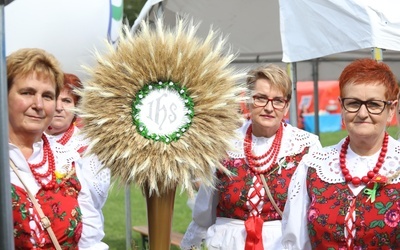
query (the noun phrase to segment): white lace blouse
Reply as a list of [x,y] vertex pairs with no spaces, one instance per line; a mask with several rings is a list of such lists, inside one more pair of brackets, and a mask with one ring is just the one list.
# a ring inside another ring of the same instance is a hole
[[[82,153],[75,153],[70,156],[72,160],[76,160],[81,159],[80,161],[81,170],[86,181],[88,185],[94,202],[97,209],[102,209],[105,203],[107,198],[110,185],[110,171],[108,168],[104,168],[98,159],[95,155],[85,155],[81,160]],[[68,149],[72,149],[74,152],[78,152],[81,148],[86,147],[89,143],[88,139],[85,138],[78,127],[75,126],[73,135],[69,140],[64,146]],[[50,143],[56,143],[64,134],[64,133],[57,135],[46,135]]]
[[[101,213],[94,206],[86,179],[83,177],[83,173],[81,167],[77,167],[81,164],[79,160],[77,160],[76,174],[81,184],[81,190],[78,196],[78,201],[82,214],[82,221],[83,225],[82,230],[82,234],[78,244],[80,250],[108,250],[108,245],[101,241],[104,237],[103,222]],[[15,164],[21,176],[33,195],[36,195],[40,188],[40,186],[36,181],[21,151],[16,146],[9,142],[9,154],[10,158]],[[75,161],[75,155],[77,152],[72,150],[68,150],[60,144],[50,142],[50,145],[53,151],[56,165],[56,170],[62,173],[66,171],[65,166],[71,167],[72,161]],[[33,152],[28,161],[34,163],[40,162],[43,158],[43,140],[42,140],[33,144]],[[10,175],[11,183],[20,187],[25,190],[25,188],[16,175],[10,168]],[[47,161],[42,167],[45,171],[48,167]],[[31,223],[34,227],[37,224]]]
[[[330,146],[306,155],[300,163],[292,178],[289,188],[287,201],[283,215],[282,222],[282,242],[285,250],[304,250],[311,249],[307,227],[307,210],[310,204],[310,200],[307,192],[306,181],[308,168],[311,167],[315,169],[318,176],[322,181],[329,183],[341,183],[345,182],[339,163],[339,154],[345,138],[336,145]],[[370,156],[360,156],[353,152],[349,146],[346,157],[346,166],[349,170],[352,176],[364,176],[366,173],[374,168],[379,157],[380,151]],[[389,137],[388,149],[384,163],[378,173],[384,176],[391,176],[400,170],[400,143],[391,137]],[[364,183],[357,187],[349,183],[349,187],[355,196],[359,194],[365,186]],[[394,183],[400,183],[400,175],[391,182]]]

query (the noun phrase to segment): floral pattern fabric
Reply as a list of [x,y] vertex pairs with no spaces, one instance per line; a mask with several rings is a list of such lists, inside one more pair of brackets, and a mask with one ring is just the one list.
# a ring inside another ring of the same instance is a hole
[[315,168],[309,168],[307,176],[307,188],[311,203],[307,213],[308,215],[308,221],[307,226],[312,248],[317,249],[342,250],[347,249],[344,231],[345,223],[345,218],[351,202],[355,198],[356,216],[355,224],[356,232],[354,239],[355,249],[360,250],[369,249],[383,250],[400,249],[400,187],[399,183],[393,184],[381,185],[376,191],[375,201],[371,202],[367,193],[361,192],[355,197],[346,183],[330,183],[322,181],[319,177]]
[[[219,203],[217,207],[217,216],[221,217],[245,220],[249,218],[251,208],[246,205],[246,202],[248,198],[249,190],[253,184],[253,178],[255,177],[255,173],[251,171],[244,158],[238,159],[230,158],[224,161],[224,166],[234,175],[230,176],[218,171],[217,175],[219,180],[217,187],[219,191]],[[265,174],[266,182],[270,189],[273,198],[281,211],[283,211],[287,197],[287,190],[292,176],[302,156],[308,152],[308,146],[303,151],[298,154],[284,157],[284,160],[280,161],[280,166],[276,162],[270,172]],[[281,220],[281,217],[266,196],[260,216],[264,221]],[[281,173],[277,169],[282,168]],[[290,165],[290,169],[286,167]]]
[[[62,179],[57,179],[57,184],[55,188],[50,190],[40,189],[36,196],[36,198],[42,209],[44,214],[49,218],[53,230],[62,249],[78,249],[78,244],[82,230],[82,216],[78,202],[78,194],[81,189],[80,183],[75,173],[69,177]],[[47,231],[40,224],[40,219],[26,191],[20,187],[12,184],[12,204],[14,223],[14,227],[15,249],[55,249]],[[31,224],[36,224],[37,231],[33,230]]]

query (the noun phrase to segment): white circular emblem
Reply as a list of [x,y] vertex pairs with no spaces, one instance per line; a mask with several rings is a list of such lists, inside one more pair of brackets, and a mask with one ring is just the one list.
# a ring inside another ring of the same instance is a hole
[[185,106],[185,100],[173,89],[164,88],[166,89],[159,89],[151,91],[147,96],[142,99],[142,104],[138,105],[137,107],[139,111],[138,113],[140,121],[146,126],[149,134],[168,135],[176,131],[181,127],[190,122],[187,116],[188,110]]

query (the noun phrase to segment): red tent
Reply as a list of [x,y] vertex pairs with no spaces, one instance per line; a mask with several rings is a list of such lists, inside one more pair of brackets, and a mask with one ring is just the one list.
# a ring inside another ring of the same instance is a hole
[[[340,130],[341,127],[339,114],[340,112],[340,104],[338,100],[339,94],[339,90],[338,81],[318,81],[318,96],[320,123],[321,132],[326,132]],[[314,133],[314,124],[313,120],[314,114],[314,104],[315,100],[314,95],[314,81],[303,81],[301,82],[297,82],[297,103],[298,127],[306,129]]]
[[[318,81],[318,94],[319,110],[323,112],[336,113],[340,113],[340,105],[338,100],[339,94],[339,88],[338,81]],[[314,90],[314,85],[313,81],[303,81],[301,82],[297,82],[297,94],[298,114],[302,111],[306,111],[306,113],[314,113],[314,100],[313,96]]]

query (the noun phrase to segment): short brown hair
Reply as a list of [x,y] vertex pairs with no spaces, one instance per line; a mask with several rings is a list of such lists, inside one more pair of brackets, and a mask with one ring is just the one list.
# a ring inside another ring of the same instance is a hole
[[19,77],[26,77],[34,72],[40,78],[44,79],[49,78],[55,83],[56,96],[57,98],[63,86],[63,73],[61,69],[60,65],[57,59],[51,54],[42,49],[34,48],[24,48],[16,51],[12,53],[6,58],[7,64],[7,77],[8,91],[10,90],[15,79]]

